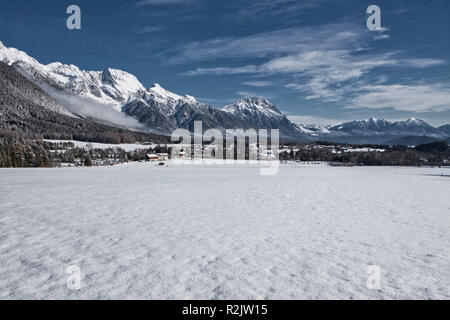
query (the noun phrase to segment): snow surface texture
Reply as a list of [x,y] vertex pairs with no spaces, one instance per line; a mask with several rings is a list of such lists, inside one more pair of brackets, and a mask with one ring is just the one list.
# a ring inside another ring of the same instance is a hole
[[[0,299],[27,298],[108,299],[112,298],[225,299],[310,299],[326,298],[449,299],[450,187],[449,169],[433,169],[376,167],[334,168],[325,166],[283,165],[278,176],[261,177],[257,166],[179,166],[159,167],[149,163],[136,163],[113,167],[50,169],[0,169]],[[81,290],[69,290],[65,284],[69,276],[64,270],[71,265],[79,265],[82,273]],[[368,265],[379,265],[382,271],[381,290],[371,290],[366,287]]]

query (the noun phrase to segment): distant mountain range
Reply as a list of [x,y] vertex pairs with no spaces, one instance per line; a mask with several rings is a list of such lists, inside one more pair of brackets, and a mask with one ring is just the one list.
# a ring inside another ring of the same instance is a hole
[[[218,108],[199,102],[193,97],[188,95],[182,96],[169,91],[156,84],[147,90],[135,76],[124,71],[115,69],[108,69],[101,71],[84,71],[73,65],[67,65],[57,62],[44,65],[20,50],[5,47],[0,41],[0,61],[12,67],[38,86],[53,98],[51,102],[45,104],[51,111],[67,117],[86,119],[102,124],[138,131],[167,135],[177,128],[193,129],[194,121],[202,121],[204,130],[211,128],[228,129],[238,128],[273,129],[280,129],[280,136],[285,141],[298,141],[305,142],[318,140],[359,144],[408,144],[415,145],[422,141],[447,140],[450,136],[450,124],[435,128],[421,120],[412,118],[405,121],[392,121],[374,118],[358,121],[352,121],[332,126],[303,125],[293,123],[274,105],[267,100],[258,97],[246,98],[222,108]],[[2,96],[13,93],[3,91]],[[35,98],[40,99],[41,95]]]
[[352,121],[331,126],[321,127],[317,127],[306,126],[311,131],[310,135],[316,136],[317,139],[322,140],[340,142],[345,142],[359,144],[400,144],[415,145],[431,141],[444,140],[450,136],[448,132],[448,125],[437,128],[433,127],[424,121],[419,119],[411,118],[405,121],[391,121],[383,119],[379,119],[371,118],[371,119]]

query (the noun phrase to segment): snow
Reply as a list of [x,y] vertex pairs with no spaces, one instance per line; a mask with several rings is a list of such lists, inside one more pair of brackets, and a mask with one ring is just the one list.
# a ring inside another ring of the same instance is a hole
[[189,95],[181,96],[163,88],[160,84],[156,83],[148,90],[148,93],[152,96],[150,97],[156,100],[156,101],[163,104],[167,104],[173,109],[175,108],[177,104],[180,100],[184,102],[191,103],[197,103],[196,99],[192,96]]
[[276,107],[267,100],[256,97],[251,98],[246,98],[239,101],[233,104],[225,106],[221,110],[237,115],[248,118],[253,117],[258,117],[262,114],[268,117],[273,117],[277,118],[284,117]]
[[149,89],[149,92],[155,94],[161,101],[162,102],[167,102],[167,99],[172,99],[176,101],[180,100],[182,97],[163,88],[157,83],[155,83],[152,88]]
[[13,64],[14,62],[21,61],[34,68],[39,70],[42,66],[38,61],[33,58],[29,56],[24,52],[21,51],[14,48],[8,48],[2,44],[1,46],[0,44],[0,61],[5,63],[9,65]]
[[135,76],[124,71],[110,68],[102,71],[85,71],[72,64],[69,65],[58,62],[54,62],[47,65],[42,64],[24,52],[13,48],[8,48],[4,46],[0,46],[0,61],[10,65],[20,61],[25,64],[25,68],[29,73],[38,72],[44,78],[50,79],[60,86],[71,90],[76,94],[102,104],[107,105],[120,112],[122,105],[126,103],[128,99],[146,91],[145,87],[141,84]]
[[[450,237],[449,169],[370,167],[338,168],[289,164],[282,166],[277,176],[260,176],[258,166],[176,166],[169,163],[167,168],[148,163],[136,163],[113,167],[45,169],[0,169],[0,256],[0,299],[26,298],[79,299],[146,298],[189,299],[335,299],[420,299],[450,299],[449,243]],[[379,265],[382,271],[381,290],[371,290],[366,287],[367,265]],[[78,265],[82,273],[81,290],[69,290],[66,285],[69,275],[64,272],[69,265]]]

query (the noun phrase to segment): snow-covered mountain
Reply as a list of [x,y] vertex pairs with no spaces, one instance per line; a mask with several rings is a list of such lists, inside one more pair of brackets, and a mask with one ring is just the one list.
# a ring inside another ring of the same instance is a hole
[[364,131],[383,131],[389,128],[392,124],[392,122],[387,120],[381,119],[371,118],[369,119],[352,121],[343,123],[329,127],[329,130],[333,131],[337,131],[350,132],[357,130]]
[[398,121],[393,123],[391,129],[395,129],[401,131],[405,130],[410,132],[414,132],[414,133],[427,135],[428,134],[433,134],[438,135],[441,133],[439,129],[433,127],[429,124],[422,120],[414,118],[411,118],[405,121]]
[[333,126],[328,129],[331,131],[337,131],[353,133],[358,132],[362,134],[373,134],[373,132],[384,133],[401,133],[406,132],[409,134],[440,135],[441,131],[438,129],[433,127],[424,121],[419,119],[411,118],[405,121],[396,121],[396,122],[383,119],[370,118],[365,120],[355,121],[348,122]]
[[97,103],[110,106],[119,112],[121,107],[131,98],[146,91],[145,87],[139,82],[135,76],[124,71],[110,68],[102,71],[88,71],[82,70],[74,65],[68,65],[56,62],[44,65],[39,62],[25,53],[14,48],[8,48],[0,42],[0,61],[12,66],[17,70],[33,81],[45,84],[57,89],[64,89],[68,92],[73,93],[84,98],[90,99]]
[[224,111],[203,103],[198,102],[193,96],[182,96],[169,91],[163,88],[159,84],[155,84],[149,90],[123,106],[122,110],[124,113],[137,119],[147,127],[160,132],[169,133],[177,128],[193,129],[194,121],[198,120],[203,122],[203,129],[217,128],[222,129],[248,127],[247,123],[241,119]]
[[450,138],[450,124],[448,124],[446,125],[440,126],[438,129],[443,133],[449,136]]
[[122,109],[124,113],[137,119],[148,127],[160,132],[169,133],[176,128],[185,128],[191,130],[193,129],[194,121],[202,121],[203,129],[217,128],[222,130],[227,129],[241,128],[246,129],[250,128],[259,129],[279,129],[281,137],[293,139],[300,139],[307,140],[307,135],[296,125],[289,121],[285,115],[274,105],[267,100],[256,97],[250,98],[246,98],[235,103],[219,109],[204,103],[199,102],[192,96],[182,96],[169,91],[163,88],[159,84],[156,84],[145,93],[124,105]]
[[447,138],[449,135],[439,128],[435,128],[422,120],[411,118],[405,121],[393,121],[382,119],[370,118],[370,119],[351,121],[332,126],[328,126],[325,130],[317,130],[315,135],[322,140],[327,140],[352,143],[373,143],[380,144],[395,141],[402,137],[410,137],[412,141],[418,141],[412,137],[421,137],[423,136],[438,140]]
[[276,119],[280,120],[286,118],[280,111],[277,107],[268,101],[268,100],[257,97],[251,98],[246,98],[239,101],[233,104],[223,107],[222,110],[237,115],[250,122],[254,122],[256,124],[264,126],[266,121],[272,121]]
[[234,116],[245,121],[248,127],[260,129],[280,129],[280,136],[286,139],[294,139],[305,141],[309,140],[308,131],[290,121],[276,106],[266,99],[264,99],[257,97],[248,97],[220,109]]

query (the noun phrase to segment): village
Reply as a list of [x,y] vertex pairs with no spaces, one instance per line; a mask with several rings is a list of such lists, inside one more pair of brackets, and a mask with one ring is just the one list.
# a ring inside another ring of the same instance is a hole
[[220,153],[221,146],[211,144],[197,145],[163,144],[155,144],[150,142],[130,144],[110,144],[94,143],[70,140],[34,141],[32,146],[23,146],[19,144],[9,145],[17,156],[11,159],[4,156],[12,152],[0,154],[0,166],[5,167],[23,166],[28,167],[66,167],[89,166],[110,166],[128,162],[146,162],[158,165],[168,165],[169,161],[178,160],[238,160],[267,161],[278,160],[282,163],[290,162],[303,163],[317,163],[326,164],[333,166],[448,166],[450,162],[450,150],[446,142],[437,142],[414,147],[400,146],[355,145],[328,143],[284,144],[277,146],[261,146],[254,144],[236,146],[232,144],[224,147]]

